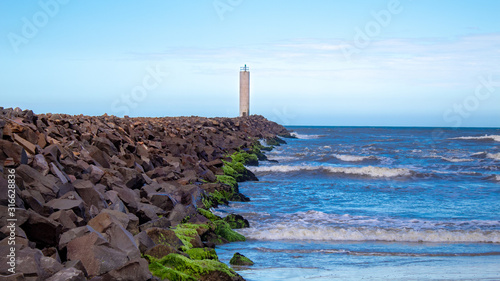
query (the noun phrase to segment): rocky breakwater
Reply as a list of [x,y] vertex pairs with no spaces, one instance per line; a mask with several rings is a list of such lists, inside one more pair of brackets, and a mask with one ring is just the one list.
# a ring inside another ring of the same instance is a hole
[[259,140],[263,138],[276,145],[282,140],[276,136],[290,136],[285,128],[260,116],[232,118],[173,117],[165,118],[120,118],[112,116],[74,116],[58,114],[35,114],[29,110],[0,108],[0,247],[0,280],[244,280],[237,273],[219,261],[213,248],[218,244],[245,239],[231,228],[248,226],[244,219],[236,215],[220,218],[210,213],[210,207],[233,200],[249,200],[239,192],[237,182],[257,179],[244,165],[258,165],[258,159],[265,159]]

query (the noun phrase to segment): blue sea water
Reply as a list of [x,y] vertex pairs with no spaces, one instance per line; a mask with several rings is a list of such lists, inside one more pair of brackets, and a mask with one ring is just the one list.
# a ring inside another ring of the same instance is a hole
[[262,161],[258,167],[249,167],[258,177],[260,181],[240,183],[240,191],[251,198],[251,202],[232,202],[229,206],[216,209],[219,214],[239,213],[249,220],[250,228],[237,230],[248,238],[246,242],[232,243],[216,248],[221,260],[226,263],[236,251],[255,261],[255,266],[234,268],[248,280],[500,280],[500,129],[383,128],[379,127],[290,127],[297,139],[287,139],[288,144],[277,147],[266,155],[271,161]]

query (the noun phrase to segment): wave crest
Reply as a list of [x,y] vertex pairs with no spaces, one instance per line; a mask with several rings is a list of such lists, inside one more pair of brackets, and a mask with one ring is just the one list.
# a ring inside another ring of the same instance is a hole
[[301,171],[322,171],[327,173],[338,174],[352,175],[367,176],[376,178],[391,177],[402,177],[411,176],[416,173],[411,170],[404,168],[397,168],[377,167],[373,166],[357,167],[343,167],[321,166],[300,165],[296,166],[286,165],[277,165],[273,166],[268,166],[248,167],[253,172],[273,172],[277,173],[281,172],[283,173]]
[[301,134],[294,132],[292,132],[291,135],[299,139],[316,139],[322,137],[322,135],[311,135]]
[[396,229],[371,228],[361,227],[350,227],[346,228],[313,226],[307,227],[283,225],[277,225],[271,228],[263,229],[253,228],[243,229],[238,231],[250,239],[263,240],[306,240],[329,241],[377,241],[400,242],[425,242],[448,243],[468,242],[477,243],[500,243],[500,231],[462,230],[446,230],[442,229],[434,230]]
[[359,162],[367,160],[377,160],[379,159],[375,156],[360,156],[341,154],[333,154],[334,157],[342,161],[351,162]]
[[466,136],[460,137],[450,138],[450,140],[489,140],[493,141],[500,142],[500,135],[486,135],[484,136]]

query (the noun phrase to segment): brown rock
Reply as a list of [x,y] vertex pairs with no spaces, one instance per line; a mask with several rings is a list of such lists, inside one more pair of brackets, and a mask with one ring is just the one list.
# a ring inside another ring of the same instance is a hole
[[155,244],[162,244],[169,245],[177,249],[184,245],[180,239],[175,235],[174,231],[173,231],[169,229],[163,229],[154,227],[146,230],[147,235],[152,239]]
[[38,154],[34,156],[33,161],[33,168],[35,169],[44,175],[44,176],[47,175],[50,170],[49,166],[45,158],[42,154]]
[[74,213],[78,216],[84,218],[86,217],[85,213],[85,209],[83,200],[80,198],[76,192],[67,192],[63,197],[56,199],[54,199],[46,203],[45,206],[47,206],[55,210],[73,210]]
[[107,207],[107,205],[102,194],[98,192],[94,185],[89,181],[80,180],[76,180],[73,184],[76,191],[87,205],[88,207],[92,206],[96,206],[99,211]]
[[111,271],[105,274],[103,277],[104,280],[111,280],[132,281],[144,281],[152,279],[152,275],[148,268],[148,262],[142,258],[137,258],[139,259],[132,260],[120,268]]
[[169,245],[161,244],[157,245],[156,245],[148,249],[144,254],[147,255],[151,256],[155,258],[160,259],[165,256],[172,253],[179,253],[179,250],[176,249]]
[[161,209],[166,211],[170,211],[173,209],[177,202],[177,200],[173,199],[172,196],[166,193],[153,193],[148,196],[149,201],[154,205]]
[[89,276],[90,277],[104,274],[115,269],[118,269],[124,266],[128,261],[127,254],[123,251],[118,249],[114,249],[105,239],[94,232],[90,233],[70,241],[67,246],[67,255],[69,260],[80,260],[83,264]]
[[45,280],[47,281],[85,281],[87,280],[83,272],[75,268],[71,267],[69,268],[65,268],[56,273],[52,276],[49,278]]
[[150,238],[146,232],[147,231],[141,231],[141,232],[134,236],[134,240],[138,247],[141,253],[145,253],[146,251],[154,246],[156,246],[155,245],[154,241]]
[[36,151],[36,146],[28,141],[24,139],[18,135],[17,134],[13,134],[13,140],[23,147],[28,152],[32,155],[35,155]]

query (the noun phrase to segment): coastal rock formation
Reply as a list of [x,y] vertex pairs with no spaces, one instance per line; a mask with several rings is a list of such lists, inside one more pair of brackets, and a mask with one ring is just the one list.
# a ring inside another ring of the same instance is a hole
[[[238,189],[237,181],[258,179],[243,165],[258,165],[258,159],[265,159],[259,139],[277,145],[284,141],[277,136],[290,137],[289,132],[283,127],[260,116],[231,118],[176,117],[154,118],[120,118],[113,116],[73,116],[61,114],[35,114],[29,110],[0,108],[0,230],[1,275],[11,274],[5,260],[10,250],[9,237],[16,237],[16,274],[11,276],[16,280],[149,280],[157,280],[150,272],[168,276],[181,276],[187,280],[244,280],[230,268],[219,262],[212,247],[223,242],[245,240],[230,228],[249,227],[242,217],[232,216],[224,220],[213,215],[207,208],[233,200],[248,200]],[[16,228],[7,229],[8,208],[15,208]],[[181,272],[188,267],[190,272]]]

